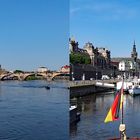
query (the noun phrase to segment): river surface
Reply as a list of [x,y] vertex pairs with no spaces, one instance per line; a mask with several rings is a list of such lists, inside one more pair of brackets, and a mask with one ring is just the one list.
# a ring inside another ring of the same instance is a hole
[[[70,130],[70,134],[71,140],[105,140],[116,137],[119,137],[119,128],[120,120],[108,123],[104,123],[104,120],[109,110],[114,99],[114,93],[108,94],[102,93],[104,94],[90,95],[85,97],[79,98],[76,100],[71,101],[71,105],[77,103],[79,111],[81,111],[81,118],[80,122],[76,125],[71,126]],[[124,98],[124,122],[126,125],[126,133],[128,137],[136,136],[140,138],[140,96],[132,97],[129,95],[125,95]]]
[[[6,81],[0,82],[0,140],[67,140],[69,135],[69,114],[68,110],[69,106],[69,91],[66,87],[68,86],[63,82],[52,82],[48,83],[47,81],[41,81],[37,80],[39,81],[25,81],[21,82],[17,81]],[[50,86],[50,90],[46,90],[45,86]]]

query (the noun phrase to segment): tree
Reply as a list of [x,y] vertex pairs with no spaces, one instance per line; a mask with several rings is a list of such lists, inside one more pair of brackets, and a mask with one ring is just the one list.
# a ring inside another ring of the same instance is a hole
[[25,73],[21,70],[15,70],[14,73]]
[[89,56],[85,54],[77,53],[71,53],[70,56],[70,63],[73,64],[90,64],[91,62],[91,60]]

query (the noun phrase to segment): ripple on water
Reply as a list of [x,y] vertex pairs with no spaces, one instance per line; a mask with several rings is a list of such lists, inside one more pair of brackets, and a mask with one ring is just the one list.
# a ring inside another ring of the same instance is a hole
[[68,91],[63,88],[59,88],[60,87],[64,85],[60,83],[59,82],[58,86],[56,82],[51,84],[50,82],[50,87],[58,87],[58,88],[52,88],[55,90],[51,90],[47,91],[47,93],[49,92],[50,94],[44,94],[46,91],[44,87],[48,84],[46,81],[32,81],[18,82],[14,81],[8,82],[4,81],[0,86],[0,140],[51,140],[52,138],[56,140],[63,140],[68,139],[68,131],[67,133],[66,129],[68,126],[68,110],[67,112],[68,105],[68,101],[65,100],[68,99]]

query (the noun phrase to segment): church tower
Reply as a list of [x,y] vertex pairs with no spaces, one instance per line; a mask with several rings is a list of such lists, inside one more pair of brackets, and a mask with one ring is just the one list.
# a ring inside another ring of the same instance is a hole
[[135,62],[136,62],[138,54],[136,50],[135,39],[134,42],[133,49],[131,53],[131,58],[133,58]]

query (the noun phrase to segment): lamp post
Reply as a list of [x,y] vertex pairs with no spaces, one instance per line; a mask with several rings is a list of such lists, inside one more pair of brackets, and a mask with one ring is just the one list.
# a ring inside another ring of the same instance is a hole
[[98,73],[96,71],[96,81],[97,79]]
[[82,80],[85,80],[85,73],[83,73]]
[[111,74],[111,78],[109,79],[112,79],[112,72]]
[[73,74],[74,74],[72,71],[71,75],[72,73],[72,82],[74,79]]

